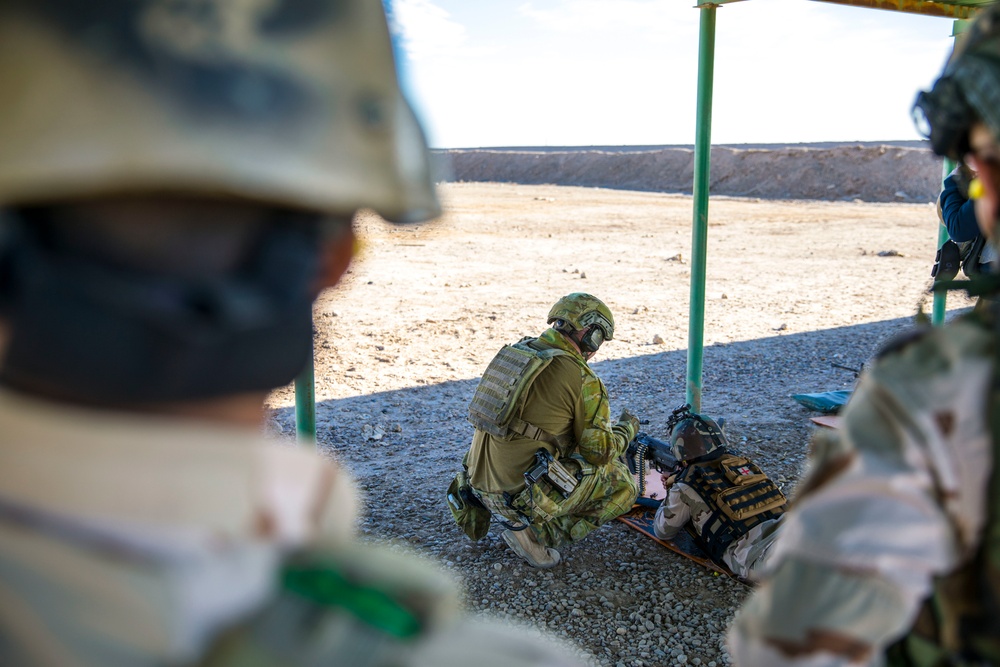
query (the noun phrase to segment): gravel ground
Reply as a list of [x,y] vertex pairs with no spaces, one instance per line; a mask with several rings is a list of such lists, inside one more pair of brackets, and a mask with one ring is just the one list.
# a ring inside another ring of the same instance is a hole
[[[495,529],[481,542],[471,543],[450,520],[442,495],[471,439],[464,413],[479,375],[502,344],[543,331],[548,306],[565,293],[588,290],[606,300],[616,316],[617,338],[602,348],[592,365],[608,386],[613,414],[627,406],[649,422],[648,433],[661,436],[669,412],[684,400],[686,364],[691,199],[685,196],[568,187],[453,184],[442,187],[449,214],[437,225],[397,229],[370,217],[358,222],[366,248],[342,285],[323,296],[315,309],[318,446],[352,472],[368,506],[358,528],[365,539],[394,541],[423,550],[463,580],[466,606],[473,612],[525,621],[570,640],[594,665],[727,665],[723,631],[749,588],[675,555],[617,521],[603,527],[582,542],[562,549],[564,562],[551,571],[533,571],[508,550]],[[703,411],[725,419],[733,446],[756,461],[790,492],[800,476],[811,430],[810,413],[789,399],[791,393],[850,388],[855,375],[831,364],[860,367],[887,338],[908,326],[928,284],[936,230],[933,207],[926,204],[875,204],[719,198],[712,201],[706,314]],[[272,395],[274,429],[293,433],[293,395],[288,387]],[[971,304],[953,298],[949,306],[958,310]]]

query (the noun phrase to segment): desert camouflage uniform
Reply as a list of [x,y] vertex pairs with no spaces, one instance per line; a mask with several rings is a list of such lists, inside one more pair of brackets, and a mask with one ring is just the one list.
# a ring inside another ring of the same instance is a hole
[[933,643],[962,649],[961,638],[947,635],[975,604],[988,578],[970,588],[954,588],[955,574],[982,573],[990,566],[995,581],[1000,564],[984,565],[983,529],[992,511],[991,539],[997,542],[999,506],[989,507],[987,490],[999,444],[991,434],[989,400],[998,340],[991,314],[975,313],[887,353],[860,380],[837,432],[820,431],[814,441],[811,469],[767,561],[768,577],[740,611],[729,633],[730,651],[738,665],[835,665],[882,664],[884,648],[911,628],[923,601],[933,594],[942,632],[924,647],[923,660],[911,664],[1000,664],[998,615],[986,619],[985,634],[994,640],[979,647],[981,662],[964,663],[932,648]]
[[[690,521],[696,533],[701,536],[714,511],[718,511],[689,485],[683,482],[676,482],[669,486],[666,498],[657,510],[654,520],[654,530],[657,538],[670,540]],[[747,533],[733,541],[721,555],[720,560],[731,572],[745,579],[753,579],[761,567],[767,554],[777,535],[782,515],[778,517],[760,522],[751,527]]]
[[[636,482],[620,458],[634,434],[628,424],[611,424],[607,390],[574,346],[559,332],[549,328],[537,339],[539,346],[564,350],[569,354],[556,356],[530,387],[520,417],[566,442],[563,446],[519,436],[505,441],[477,429],[466,459],[471,484],[491,511],[512,522],[531,521],[531,528],[542,544],[554,547],[581,540],[593,530],[629,510],[638,494]],[[565,499],[543,481],[526,492],[523,474],[533,464],[535,452],[541,447],[547,450],[573,472],[583,474],[579,484],[570,496]],[[513,509],[505,502],[505,492],[512,499]]]
[[268,443],[252,430],[167,419],[69,408],[2,390],[0,394],[0,664],[7,666],[234,665],[262,667],[316,664],[349,666],[464,665],[471,654],[479,665],[567,665],[579,663],[543,643],[496,625],[457,621],[457,589],[447,577],[417,557],[351,543],[356,507],[352,483],[342,472],[310,451]]
[[577,664],[528,634],[457,619],[457,589],[447,578],[412,555],[362,546],[352,539],[356,516],[353,486],[343,473],[317,453],[264,441],[249,422],[259,412],[264,391],[288,384],[305,365],[313,342],[311,314],[316,291],[339,280],[352,253],[351,218],[358,209],[373,209],[390,221],[426,221],[438,212],[422,130],[398,88],[384,6],[380,0],[134,1],[3,0],[0,4],[0,333],[0,384],[24,391],[0,390],[0,663],[3,667],[296,666],[392,667],[478,664],[484,666]]

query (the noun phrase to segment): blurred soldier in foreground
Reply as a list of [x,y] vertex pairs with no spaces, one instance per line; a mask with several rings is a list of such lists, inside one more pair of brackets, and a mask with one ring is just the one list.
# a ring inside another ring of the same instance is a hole
[[638,429],[638,420],[625,410],[615,425],[611,425],[607,390],[587,364],[605,340],[613,339],[614,319],[606,304],[589,294],[574,293],[561,298],[550,310],[546,322],[553,326],[540,335],[504,347],[488,367],[473,396],[469,418],[476,428],[470,449],[463,462],[464,469],[449,488],[449,503],[457,521],[473,540],[485,536],[491,514],[499,517],[507,527],[502,537],[516,553],[534,567],[547,568],[559,564],[560,554],[554,547],[584,539],[593,530],[631,509],[639,489],[621,457]]
[[654,518],[655,535],[662,539],[670,539],[689,524],[697,542],[713,560],[743,579],[752,579],[760,569],[777,535],[786,502],[784,494],[754,463],[743,457],[728,453],[726,438],[720,426],[713,419],[690,412],[673,427],[670,436],[673,453],[679,464],[678,471],[663,480],[667,493]]
[[[812,466],[786,518],[767,565],[769,576],[737,616],[729,636],[732,656],[741,665],[846,665],[875,664],[926,665],[1000,665],[1000,477],[996,465],[1000,451],[1000,331],[996,302],[942,327],[926,330],[888,348],[860,380],[837,433],[820,432],[815,440]],[[927,120],[926,130],[935,153],[966,162],[977,171],[983,190],[975,208],[982,231],[996,247],[1000,179],[1000,5],[983,9],[930,92],[919,94],[915,107]],[[976,278],[969,292],[977,295],[995,292],[1000,282],[996,273]]]
[[7,342],[0,372],[0,659],[2,665],[463,665],[474,650],[479,664],[564,664],[547,645],[495,627],[454,623],[454,586],[432,568],[403,556],[351,544],[356,505],[351,483],[340,470],[311,452],[265,442],[258,433],[267,391],[287,383],[304,367],[312,341],[311,301],[345,271],[353,250],[352,215],[367,206],[396,221],[426,220],[437,212],[422,133],[397,88],[382,3],[378,0],[223,2],[25,0],[0,4],[0,316]]

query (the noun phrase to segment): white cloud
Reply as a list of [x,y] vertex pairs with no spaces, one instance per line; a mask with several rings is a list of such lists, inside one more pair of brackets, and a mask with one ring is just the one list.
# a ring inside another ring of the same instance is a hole
[[394,28],[402,37],[402,45],[410,59],[417,61],[433,57],[458,57],[469,43],[466,27],[454,20],[448,12],[430,0],[397,0],[394,4]]

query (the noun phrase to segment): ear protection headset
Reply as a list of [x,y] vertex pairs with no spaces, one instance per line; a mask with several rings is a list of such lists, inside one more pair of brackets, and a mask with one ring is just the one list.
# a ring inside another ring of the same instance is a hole
[[595,353],[599,348],[605,339],[603,330],[600,326],[595,324],[587,328],[584,333],[579,342],[581,349],[590,353]]

